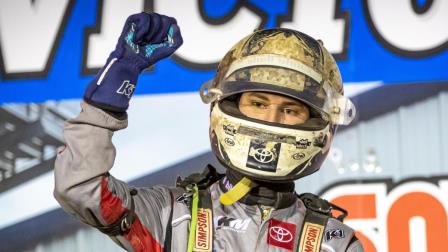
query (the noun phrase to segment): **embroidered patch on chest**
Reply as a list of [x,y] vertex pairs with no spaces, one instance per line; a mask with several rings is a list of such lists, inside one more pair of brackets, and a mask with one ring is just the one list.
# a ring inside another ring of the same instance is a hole
[[268,241],[267,241],[269,245],[271,245],[287,249],[292,251],[294,248],[294,242],[296,234],[296,225],[291,223],[283,222],[272,218],[269,222],[268,234],[267,237]]
[[340,229],[332,229],[325,232],[325,241],[329,241],[334,238],[339,239],[345,238],[345,235],[344,230]]

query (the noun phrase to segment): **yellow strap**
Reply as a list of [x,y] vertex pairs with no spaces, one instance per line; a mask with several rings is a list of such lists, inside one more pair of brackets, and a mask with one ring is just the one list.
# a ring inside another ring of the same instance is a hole
[[252,181],[245,177],[242,178],[244,179],[242,179],[228,191],[220,196],[220,202],[224,205],[230,205],[234,203],[240,199],[250,191],[255,185]]

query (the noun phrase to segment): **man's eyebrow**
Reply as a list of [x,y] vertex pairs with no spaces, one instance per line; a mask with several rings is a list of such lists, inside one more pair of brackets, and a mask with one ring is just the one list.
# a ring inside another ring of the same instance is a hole
[[[302,107],[306,107],[308,106],[303,103],[294,101],[288,101],[284,102],[280,105],[287,106],[295,106]],[[270,99],[266,96],[262,94],[254,92],[247,95],[250,97],[255,97],[261,99],[265,101],[270,101]]]
[[291,101],[287,101],[287,102],[282,103],[282,105],[287,106],[294,106],[303,107],[307,107],[304,103],[300,103]]
[[266,101],[269,101],[269,98],[261,94],[257,93],[249,93],[249,97],[254,97],[259,98]]

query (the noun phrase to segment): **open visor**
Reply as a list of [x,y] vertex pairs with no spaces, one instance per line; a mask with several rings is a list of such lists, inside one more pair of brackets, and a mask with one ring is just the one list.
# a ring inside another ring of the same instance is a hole
[[326,91],[327,97],[326,101],[323,107],[323,111],[330,116],[330,120],[333,124],[340,125],[348,125],[352,122],[355,117],[356,113],[356,108],[350,99],[338,93],[333,91],[327,83],[324,83],[323,87]]
[[329,83],[323,79],[321,74],[303,63],[299,61],[282,57],[277,55],[255,55],[251,60],[247,60],[250,56],[244,58],[244,63],[242,60],[234,62],[230,67],[223,79],[219,83],[216,79],[208,81],[201,86],[200,93],[202,99],[204,103],[210,103],[215,101],[224,99],[232,95],[247,92],[269,92],[284,95],[302,101],[320,113],[323,119],[337,125],[347,125],[354,119],[356,112],[353,103],[347,98],[332,89]]

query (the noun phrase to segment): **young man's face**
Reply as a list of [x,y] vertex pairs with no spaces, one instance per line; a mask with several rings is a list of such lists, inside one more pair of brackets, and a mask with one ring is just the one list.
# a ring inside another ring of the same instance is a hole
[[289,125],[295,125],[304,123],[309,119],[310,115],[309,107],[305,104],[297,100],[285,96],[262,92],[246,92],[242,94],[239,103],[239,109],[241,113],[248,117],[269,122],[271,122]]

